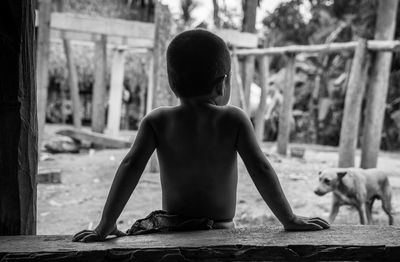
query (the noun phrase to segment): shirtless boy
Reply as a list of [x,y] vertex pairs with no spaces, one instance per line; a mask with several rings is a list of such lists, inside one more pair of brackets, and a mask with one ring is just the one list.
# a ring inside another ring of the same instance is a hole
[[196,29],[183,32],[172,40],[167,51],[167,67],[170,87],[180,100],[180,105],[172,107],[162,107],[154,110],[143,119],[133,146],[121,163],[117,171],[108,196],[99,225],[93,230],[83,230],[74,236],[73,241],[102,241],[109,235],[121,236],[125,234],[117,229],[116,221],[134,190],[151,155],[156,149],[159,161],[162,191],[162,208],[168,213],[187,218],[208,218],[214,222],[212,228],[234,228],[232,220],[235,214],[237,182],[237,152],[243,160],[252,179],[265,202],[282,224],[285,230],[319,230],[329,228],[329,224],[321,218],[307,218],[294,215],[283,192],[276,174],[257,143],[250,120],[241,109],[227,104],[230,96],[230,54],[224,40],[206,30]]

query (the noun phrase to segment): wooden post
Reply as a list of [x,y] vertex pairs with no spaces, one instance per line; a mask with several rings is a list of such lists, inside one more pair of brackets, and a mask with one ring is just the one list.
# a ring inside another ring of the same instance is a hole
[[254,118],[255,132],[255,134],[257,138],[260,143],[263,141],[265,116],[267,105],[266,101],[267,97],[268,88],[269,66],[269,57],[267,56],[263,56],[259,58],[259,66],[260,84],[261,92],[259,104]]
[[231,71],[231,76],[232,86],[231,91],[230,104],[240,107],[246,111],[247,111],[247,104],[246,104],[242,81],[241,76],[239,70],[239,64],[238,57],[235,53],[235,50],[233,53],[231,64],[232,62]]
[[148,84],[147,88],[146,105],[146,114],[150,113],[153,108],[153,104],[154,88],[154,73],[153,69],[154,65],[154,56],[152,51],[150,50],[149,49],[148,58],[148,62],[149,60],[148,67]]
[[295,82],[294,84],[295,66],[295,54],[288,55],[288,59],[285,71],[285,84],[283,92],[283,101],[279,117],[279,123],[277,145],[277,151],[279,154],[286,155],[287,153],[287,149],[289,141],[291,124],[292,115],[292,111],[294,96],[294,90]]
[[76,68],[74,60],[72,53],[72,50],[70,40],[64,39],[63,40],[63,44],[66,57],[67,64],[68,70],[68,83],[72,102],[73,116],[73,124],[75,128],[81,128],[81,107],[79,94],[78,77]]
[[37,85],[38,124],[39,136],[39,150],[41,144],[43,133],[44,135],[44,128],[46,116],[47,100],[48,87],[49,77],[49,73],[48,69],[49,65],[50,43],[50,31],[51,9],[51,0],[39,0],[39,10],[38,29],[37,52],[36,56],[37,74],[37,79],[36,77]]
[[106,86],[107,64],[106,58],[107,56],[107,37],[104,35],[102,35],[100,41],[97,41],[95,45],[95,53],[94,57],[95,71],[95,77],[93,89],[92,104],[92,131],[102,133],[104,132],[105,124],[105,106]]
[[123,49],[115,49],[113,55],[112,65],[111,72],[111,77],[110,92],[109,99],[108,108],[107,131],[106,129],[107,134],[114,136],[118,136],[119,132],[121,115],[122,97],[123,87],[124,71],[125,57]]
[[[153,54],[153,92],[153,98],[152,107],[155,108],[162,106],[173,105],[177,103],[177,99],[170,88],[169,89],[168,78],[166,68],[166,53],[168,42],[172,36],[172,16],[167,5],[163,5],[157,0],[155,8],[155,32]],[[150,159],[150,172],[159,172],[159,164],[155,152]]]
[[366,40],[359,38],[352,62],[352,66],[346,93],[344,112],[341,128],[339,150],[339,161],[338,166],[345,168],[355,166],[355,154],[358,138],[358,134],[361,110],[361,105],[365,90],[367,70],[369,66]]
[[[361,166],[361,168],[373,168],[377,166],[378,156],[382,134],[383,123],[385,114],[386,101],[389,83],[389,79],[392,57],[392,52],[378,52],[376,56],[373,64],[366,104],[364,125],[363,132]],[[398,10],[399,0],[387,0],[385,1],[378,1],[378,7],[376,24],[375,29],[375,40],[393,40],[396,26],[396,18]]]
[[[38,156],[37,101],[35,81],[35,17],[33,0],[14,0],[12,1],[0,1],[0,17],[5,18],[1,20],[0,33],[0,70],[1,74],[0,89],[0,193],[0,235],[15,235],[36,234],[36,180]],[[41,46],[41,55],[43,50]]]

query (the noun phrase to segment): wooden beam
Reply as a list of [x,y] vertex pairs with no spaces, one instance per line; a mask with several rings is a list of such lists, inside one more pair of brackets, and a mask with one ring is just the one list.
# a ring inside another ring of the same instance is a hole
[[[392,53],[388,52],[381,52],[376,54],[372,69],[369,90],[367,96],[367,100],[365,114],[365,119],[363,133],[361,167],[366,168],[373,168],[377,166],[379,152],[382,133],[383,123],[385,116],[386,102],[389,85],[390,72],[392,61]],[[380,40],[390,40],[394,38],[399,2],[398,0],[388,0],[386,1],[379,1],[378,5],[376,25],[375,26],[375,39]]]
[[[0,69],[1,75],[0,90],[0,235],[13,235],[36,234],[36,177],[38,157],[37,134],[37,101],[35,82],[35,30],[34,25],[35,17],[33,0],[14,0],[12,1],[0,1],[0,15],[1,19],[0,34]],[[1,254],[1,260],[4,260]]]
[[87,244],[71,242],[72,236],[64,236],[56,235],[0,237],[0,254],[5,261],[11,260],[32,261],[182,261],[397,261],[400,254],[400,228],[385,226],[358,226],[340,225],[324,231],[294,232],[285,232],[279,227],[266,226],[253,228],[243,228],[228,230],[214,230],[191,232],[180,232],[164,234],[153,234],[123,237],[101,242]]
[[344,112],[341,128],[339,148],[339,161],[338,166],[345,168],[355,166],[355,152],[358,140],[359,129],[361,113],[361,105],[365,90],[367,74],[369,66],[369,58],[367,52],[367,43],[365,39],[359,38],[352,62],[352,66],[346,92]]
[[39,3],[39,11],[40,15],[38,21],[38,36],[37,43],[36,66],[37,94],[37,100],[39,140],[39,149],[40,147],[44,130],[45,121],[46,117],[47,99],[49,76],[49,66],[50,44],[50,38],[51,0],[40,0]]
[[107,38],[104,34],[100,40],[96,42],[95,47],[94,63],[95,67],[94,75],[94,80],[92,102],[92,117],[91,121],[92,131],[100,133],[103,133],[104,131],[106,121],[105,120],[105,113],[106,103],[105,99],[106,93],[106,86],[107,64]]
[[[293,45],[289,46],[273,47],[258,49],[241,49],[236,51],[236,54],[240,56],[255,55],[279,55],[290,53],[311,53],[330,52],[353,51],[356,47],[358,42],[354,41],[352,42],[338,43],[334,43],[315,45]],[[367,42],[368,50],[375,51],[391,51],[396,52],[400,51],[400,41],[379,41],[371,40]]]
[[124,50],[119,49],[115,49],[113,54],[113,58],[111,68],[111,81],[109,94],[108,110],[107,127],[106,134],[113,136],[118,136],[120,127],[121,114],[122,98],[123,86],[124,74],[125,54]]
[[154,39],[154,24],[142,22],[111,18],[97,17],[72,13],[63,13],[53,12],[51,15],[51,28],[61,30],[79,32],[99,34],[99,35],[116,36],[129,38]]
[[107,148],[119,149],[122,148],[128,148],[133,144],[129,141],[122,139],[106,135],[99,133],[82,130],[72,129],[65,129],[58,131],[56,134],[66,136],[76,140],[82,141],[86,141],[90,142],[96,146]]
[[260,83],[261,93],[258,107],[254,118],[255,134],[260,144],[263,140],[264,133],[265,117],[267,106],[267,94],[269,86],[268,87],[269,69],[269,59],[266,55],[258,58],[259,62],[259,69]]
[[[102,36],[101,34],[84,32],[78,32],[74,31],[62,30],[52,28],[50,36],[52,41],[58,41],[61,39],[65,39],[72,40],[76,43],[95,42],[101,41]],[[126,46],[129,48],[153,48],[153,40],[145,38],[132,38],[120,36],[110,35],[106,37],[109,48],[113,48],[121,46]]]
[[81,105],[79,92],[78,77],[77,71],[75,63],[72,52],[71,44],[69,40],[63,39],[63,44],[66,57],[68,72],[68,83],[70,92],[70,96],[72,101],[73,124],[75,128],[81,128],[82,124],[81,123]]
[[288,56],[287,64],[285,71],[285,83],[283,93],[283,100],[279,117],[279,123],[277,143],[277,151],[279,154],[286,155],[287,153],[287,148],[289,143],[291,124],[292,114],[292,110],[294,99],[294,90],[295,84],[294,80],[295,70],[295,55],[292,54]]
[[245,32],[240,32],[236,30],[228,29],[222,29],[214,31],[215,34],[219,36],[229,45],[233,46],[237,48],[256,48],[258,44],[258,38],[257,34]]

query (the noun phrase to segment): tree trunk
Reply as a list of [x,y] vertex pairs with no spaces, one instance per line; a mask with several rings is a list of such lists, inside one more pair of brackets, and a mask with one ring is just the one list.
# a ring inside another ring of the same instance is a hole
[[39,149],[40,149],[43,133],[44,135],[44,128],[46,116],[47,100],[48,87],[49,79],[49,70],[50,40],[50,30],[51,8],[51,0],[40,0],[39,4],[38,33],[38,42],[36,58],[37,72],[37,107],[38,115],[39,145]]
[[221,27],[221,23],[219,15],[219,7],[218,0],[213,0],[213,16],[214,26],[219,29]]
[[351,72],[346,92],[344,112],[341,128],[339,151],[339,167],[346,168],[355,166],[355,154],[358,138],[362,99],[364,95],[365,90],[367,71],[368,73],[369,62],[367,50],[367,43],[365,39],[359,39],[357,47],[354,54]]
[[[243,17],[242,32],[256,33],[255,23],[256,25],[256,14],[258,4],[258,0],[248,0],[243,2]],[[243,63],[243,86],[246,104],[249,104],[250,100],[251,85],[253,82],[255,66],[255,57],[250,55],[246,57]]]
[[[367,106],[365,110],[365,119],[363,133],[361,167],[364,168],[373,168],[377,166],[378,156],[380,145],[383,123],[385,115],[386,102],[392,57],[392,52],[378,52],[376,55],[375,60],[373,64],[369,88],[367,96]],[[375,27],[375,40],[393,40],[396,26],[396,19],[399,1],[397,0],[387,0],[385,1],[378,1],[377,21]]]
[[281,107],[281,111],[279,115],[279,127],[278,132],[277,151],[279,154],[286,155],[287,153],[287,149],[289,142],[291,121],[292,117],[292,110],[294,99],[294,89],[295,81],[294,83],[295,67],[295,55],[291,54],[288,58],[288,60],[285,71],[285,84],[283,92],[283,102]]
[[92,131],[102,133],[104,132],[105,124],[105,107],[106,85],[107,63],[106,59],[107,55],[107,39],[105,35],[102,35],[100,41],[96,42],[95,49],[94,64],[95,62],[95,79],[93,88],[92,105]]
[[[162,106],[174,105],[177,103],[177,99],[170,88],[169,89],[168,78],[166,68],[166,55],[165,57],[168,42],[172,36],[172,16],[167,6],[162,4],[157,0],[155,10],[155,33],[153,55],[154,53],[153,70],[153,85],[154,87],[152,107],[155,108]],[[158,162],[156,158],[156,154],[153,154],[150,161],[150,172],[159,172]]]
[[1,74],[0,87],[0,140],[0,235],[9,235],[36,234],[36,181],[38,154],[37,141],[38,137],[37,120],[37,108],[35,78],[35,58],[34,8],[32,0],[9,0],[0,2],[0,15],[1,19],[0,34],[0,70]]
[[259,142],[263,142],[264,130],[265,124],[264,124],[267,105],[266,101],[268,89],[269,66],[269,57],[267,56],[263,56],[259,58],[259,71],[261,88],[261,92],[259,104],[254,118],[255,132],[257,138]]

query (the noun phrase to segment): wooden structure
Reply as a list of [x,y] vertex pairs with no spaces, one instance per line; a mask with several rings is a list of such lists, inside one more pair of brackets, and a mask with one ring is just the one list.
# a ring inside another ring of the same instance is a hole
[[369,65],[369,60],[366,47],[367,43],[365,39],[359,39],[352,62],[351,74],[348,83],[345,100],[344,112],[340,136],[339,163],[339,167],[347,168],[347,167],[355,167],[355,150],[357,146],[361,113],[361,106],[365,91],[367,76]]
[[19,260],[28,261],[398,261],[400,254],[400,228],[396,227],[366,226],[346,226],[342,225],[333,227],[323,232],[319,231],[309,232],[285,232],[279,227],[244,228],[231,230],[219,230],[158,234],[124,237],[103,242],[86,244],[71,241],[72,236],[24,236],[0,237],[0,259],[7,261]]
[[[382,130],[386,106],[386,102],[389,85],[389,80],[392,57],[392,52],[379,52],[376,55],[372,68],[370,85],[367,99],[365,121],[363,132],[361,167],[364,168],[371,168],[376,167],[382,134]],[[399,2],[398,0],[389,0],[385,1],[379,1],[375,29],[375,40],[392,40],[394,37],[396,25]]]
[[[278,139],[278,152],[282,154],[286,154],[289,141],[289,136],[291,109],[284,108],[288,106],[291,107],[291,102],[293,98],[294,83],[291,81],[289,76],[295,74],[295,67],[289,66],[291,62],[290,56],[294,54],[303,52],[306,53],[334,52],[353,51],[361,44],[356,41],[351,42],[339,43],[332,43],[317,45],[306,46],[298,45],[264,48],[260,49],[244,49],[235,51],[233,55],[242,56],[246,56],[250,55],[255,56],[284,55],[289,57],[288,61],[286,82],[284,100],[280,117],[280,121]],[[352,122],[351,126],[347,126],[347,132],[342,134],[349,137],[341,139],[341,152],[353,159],[357,137],[357,133],[359,122],[359,117],[354,119],[354,112],[346,115],[342,122],[346,124]],[[396,52],[400,51],[400,41],[371,40],[366,42],[365,46],[368,51],[385,52]],[[362,70],[359,66],[353,67],[350,78],[355,80],[351,84],[351,91],[354,87],[354,83],[360,83],[357,81],[367,81],[361,76],[365,75],[367,69],[363,63]],[[353,95],[359,95],[357,89],[347,93],[349,102],[346,104],[352,104],[351,101],[356,101],[356,105],[352,105],[352,109],[357,109],[359,113],[361,104],[359,98],[354,98]],[[377,121],[382,121],[383,115],[380,115],[380,119],[374,119]],[[347,160],[351,163],[354,163],[354,160]],[[366,61],[363,57],[360,61]],[[350,140],[351,144],[347,144]],[[351,110],[347,109],[348,113]],[[376,150],[379,150],[378,145]]]
[[38,157],[37,150],[37,127],[35,73],[35,51],[34,24],[35,18],[33,0],[0,1],[0,15],[1,19],[0,34],[0,70],[1,74],[0,87],[0,196],[0,235],[36,234],[36,177]]

